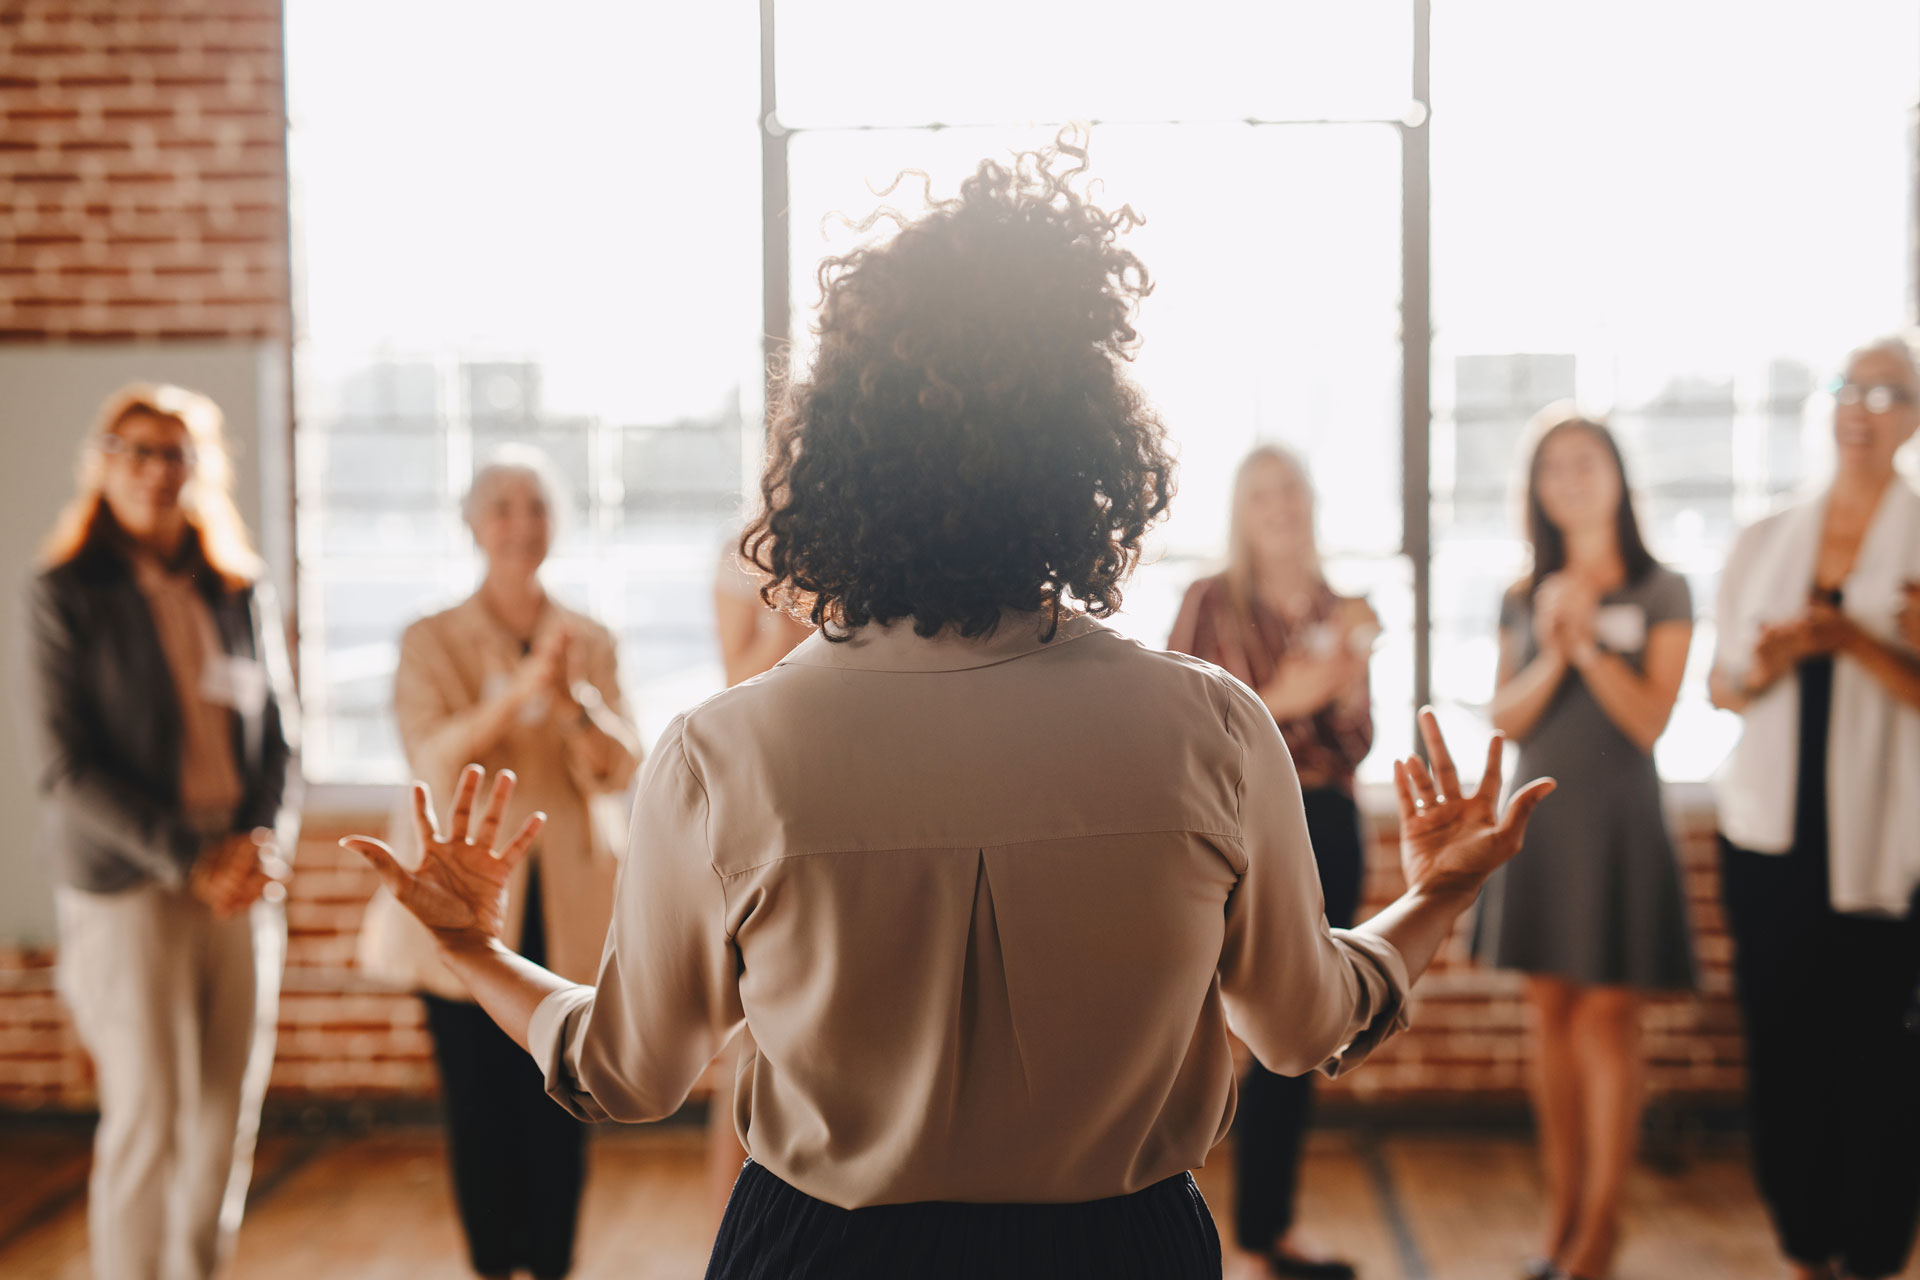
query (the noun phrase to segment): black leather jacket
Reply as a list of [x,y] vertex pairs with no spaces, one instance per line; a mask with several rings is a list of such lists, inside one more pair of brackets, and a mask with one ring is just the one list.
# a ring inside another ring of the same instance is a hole
[[[31,585],[31,689],[40,744],[43,843],[61,883],[89,892],[114,893],[153,881],[176,888],[184,883],[207,838],[188,824],[180,806],[179,778],[182,725],[180,704],[149,608],[124,556],[108,542],[96,541],[68,563],[41,573]],[[230,591],[199,555],[197,540],[185,550],[226,654],[263,667],[265,696],[231,714],[234,752],[244,792],[232,829],[274,828],[282,856],[291,858],[298,828],[297,714],[281,619],[266,582]]]

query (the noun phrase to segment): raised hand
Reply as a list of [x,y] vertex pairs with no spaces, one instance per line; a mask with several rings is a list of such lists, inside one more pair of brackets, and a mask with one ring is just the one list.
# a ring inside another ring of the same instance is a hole
[[422,781],[413,784],[414,820],[423,858],[417,870],[407,871],[384,842],[365,836],[348,836],[339,842],[367,857],[397,900],[448,947],[486,946],[500,937],[504,923],[506,885],[512,870],[524,859],[547,819],[543,811],[530,815],[504,849],[495,848],[500,826],[516,777],[506,769],[496,775],[477,826],[470,827],[474,805],[484,774],[481,765],[469,764],[457,782],[447,836],[438,836],[430,791]]
[[1421,709],[1419,729],[1432,763],[1431,771],[1417,756],[1395,762],[1394,774],[1399,807],[1403,868],[1410,890],[1476,893],[1489,875],[1517,852],[1533,809],[1557,786],[1553,779],[1536,779],[1513,797],[1502,815],[1498,807],[1504,738],[1496,735],[1490,744],[1482,779],[1471,797],[1465,794],[1432,708]]

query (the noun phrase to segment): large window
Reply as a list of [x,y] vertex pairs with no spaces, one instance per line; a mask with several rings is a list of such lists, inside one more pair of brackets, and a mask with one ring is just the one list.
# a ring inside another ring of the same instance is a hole
[[[1521,570],[1511,490],[1522,424],[1543,403],[1569,395],[1613,417],[1629,453],[1655,552],[1689,575],[1704,615],[1731,531],[1825,467],[1823,383],[1848,345],[1905,319],[1920,10],[1913,0],[1841,0],[1812,18],[1748,4],[1545,6],[1521,0],[1450,0],[1432,13],[1433,120],[1418,101],[1417,0],[1314,5],[1121,3],[1099,11],[998,0],[945,9],[857,0],[775,2],[770,84],[750,6],[641,7],[299,0],[287,7],[300,268],[298,559],[310,772],[321,781],[388,781],[401,775],[387,708],[397,635],[408,619],[470,591],[476,568],[456,507],[477,459],[508,439],[542,445],[570,478],[575,509],[549,576],[557,592],[614,626],[647,731],[720,684],[706,596],[721,542],[736,523],[759,451],[762,331],[788,330],[804,367],[819,260],[853,246],[875,207],[917,208],[919,181],[879,194],[909,169],[943,195],[980,159],[1048,141],[1067,120],[1089,121],[1101,200],[1132,205],[1147,220],[1128,240],[1155,277],[1135,371],[1180,446],[1181,492],[1118,625],[1163,641],[1185,583],[1218,563],[1232,467],[1251,444],[1274,438],[1305,453],[1321,493],[1322,539],[1336,587],[1369,594],[1388,626],[1373,672],[1380,743],[1363,777],[1408,748],[1414,691],[1426,683],[1463,739],[1483,735],[1499,593]],[[1704,706],[1705,617],[1688,692],[1661,754],[1670,778],[1703,778],[1725,749],[1731,727]],[[1401,306],[1431,282],[1435,325],[1431,366]],[[762,264],[785,279],[792,316],[763,315]],[[1426,133],[1432,133],[1431,256],[1421,231]],[[1432,504],[1406,508],[1405,464],[1431,477]],[[762,208],[762,168],[786,182],[785,207]],[[1428,671],[1415,628],[1430,615]]]
[[457,510],[476,463],[501,442],[527,442],[548,452],[568,484],[573,508],[546,575],[551,589],[619,633],[623,676],[649,732],[721,682],[711,631],[711,579],[727,532],[734,524],[761,414],[756,36],[753,12],[731,4],[677,9],[668,28],[651,6],[300,0],[288,5],[289,89],[299,257],[297,541],[307,771],[321,782],[389,782],[405,777],[389,710],[399,632],[411,619],[470,593],[479,568]]
[[[945,197],[980,160],[1047,143],[1065,120],[1093,120],[1091,150],[1102,203],[1131,205],[1146,221],[1126,238],[1156,282],[1140,316],[1143,343],[1133,370],[1180,449],[1180,496],[1129,591],[1119,628],[1163,644],[1187,582],[1218,565],[1233,467],[1253,443],[1278,439],[1303,452],[1326,495],[1320,514],[1330,573],[1341,589],[1369,594],[1389,626],[1375,674],[1382,739],[1368,770],[1383,777],[1391,754],[1410,746],[1412,587],[1401,518],[1401,135],[1412,99],[1411,6],[1400,0],[1338,6],[1125,6],[1096,24],[1068,9],[987,3],[931,23],[898,4],[785,3],[778,6],[778,121],[788,140],[794,359],[807,359],[820,259],[891,231],[887,222],[856,232],[876,208],[919,209],[925,189]],[[938,47],[938,59],[865,58],[862,51]]]
[[1668,780],[1705,779],[1731,746],[1738,722],[1706,705],[1716,577],[1733,533],[1791,492],[1827,474],[1831,403],[1822,390],[1850,346],[1897,327],[1907,319],[1914,143],[1909,121],[1920,85],[1920,7],[1908,0],[1848,0],[1812,11],[1769,5],[1624,3],[1582,6],[1475,0],[1437,7],[1434,22],[1434,173],[1433,684],[1448,722],[1463,738],[1484,737],[1483,706],[1492,689],[1498,597],[1525,564],[1514,492],[1525,420],[1541,406],[1566,397],[1612,417],[1639,492],[1641,518],[1654,553],[1689,578],[1699,619],[1689,679],[1658,757]]

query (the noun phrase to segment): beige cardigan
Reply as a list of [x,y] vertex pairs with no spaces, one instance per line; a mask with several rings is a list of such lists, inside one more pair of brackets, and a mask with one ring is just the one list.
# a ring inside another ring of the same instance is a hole
[[[550,601],[536,632],[565,624],[573,631],[567,682],[586,681],[599,691],[606,715],[615,716],[611,768],[596,777],[587,766],[574,735],[585,731],[566,724],[558,711],[521,723],[488,751],[475,752],[472,737],[476,710],[522,660],[521,646],[475,598],[413,623],[403,635],[395,685],[395,715],[411,772],[429,785],[444,812],[459,773],[471,761],[492,772],[512,768],[519,780],[502,829],[511,830],[537,808],[549,818],[534,855],[510,881],[505,943],[518,949],[521,917],[513,905],[523,896],[528,866],[540,868],[548,969],[575,981],[591,981],[598,967],[609,922],[619,842],[625,822],[594,817],[631,782],[640,760],[636,737],[618,685],[615,641],[606,627]],[[375,967],[413,986],[451,998],[466,998],[465,990],[439,960],[430,941],[402,911],[380,925],[419,936],[402,942],[363,939],[363,965],[368,946],[385,948],[388,957]],[[418,857],[406,809],[399,809],[391,830],[400,860],[412,866]],[[396,949],[412,958],[396,965]]]

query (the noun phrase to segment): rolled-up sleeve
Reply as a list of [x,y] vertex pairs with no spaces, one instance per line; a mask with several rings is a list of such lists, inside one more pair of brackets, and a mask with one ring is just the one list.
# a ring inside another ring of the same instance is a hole
[[1264,1066],[1280,1074],[1298,1075],[1316,1069],[1334,1076],[1357,1065],[1379,1044],[1408,1025],[1406,1005],[1410,982],[1403,958],[1384,938],[1329,928],[1297,776],[1277,726],[1256,697],[1237,682],[1229,682],[1227,727],[1240,746],[1238,883],[1229,900],[1220,973],[1230,1024]]
[[683,716],[668,727],[643,771],[627,855],[616,882],[613,918],[596,984],[555,991],[538,1005],[530,1026],[528,1047],[544,1072],[548,1094],[582,1120],[640,1122],[662,1118],[675,1112],[703,1071],[741,1022],[737,953],[728,931],[725,893],[708,848],[706,794],[685,753]]

